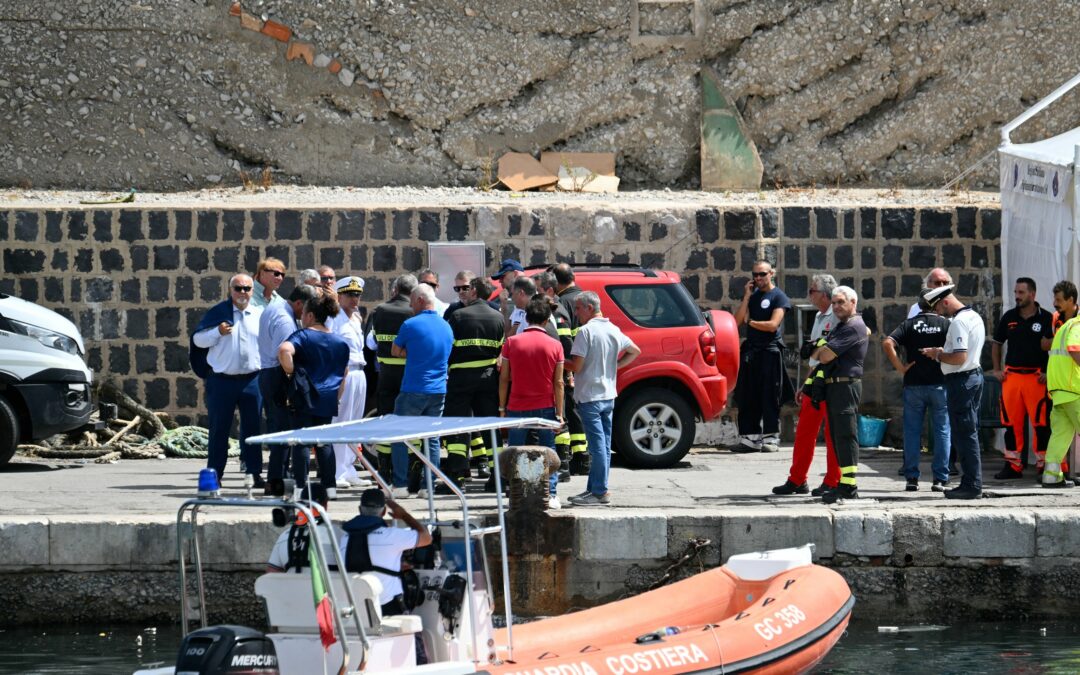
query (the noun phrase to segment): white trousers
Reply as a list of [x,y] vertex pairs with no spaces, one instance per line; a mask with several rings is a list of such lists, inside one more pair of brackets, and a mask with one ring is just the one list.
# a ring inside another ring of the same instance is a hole
[[[332,422],[340,422],[358,420],[363,418],[366,399],[367,381],[362,367],[354,369],[350,368],[339,404],[338,415],[333,418]],[[337,480],[352,480],[360,478],[354,466],[356,459],[356,454],[348,444],[333,444],[335,459]]]

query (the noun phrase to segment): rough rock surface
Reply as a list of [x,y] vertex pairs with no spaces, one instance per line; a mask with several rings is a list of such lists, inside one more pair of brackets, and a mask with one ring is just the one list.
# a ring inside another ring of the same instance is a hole
[[[239,171],[272,167],[276,183],[360,185],[474,185],[484,180],[486,163],[507,149],[617,151],[624,187],[698,186],[699,69],[711,66],[739,107],[762,155],[767,185],[937,186],[995,149],[1000,126],[1073,75],[1080,52],[1071,30],[1080,22],[1080,4],[1067,0],[1020,4],[1009,0],[760,0],[700,0],[699,22],[679,3],[638,6],[641,41],[631,31],[635,0],[500,0],[242,0],[232,15],[229,0],[164,3],[74,0],[40,3],[0,0],[0,120],[6,141],[0,145],[0,186],[177,189],[239,183]],[[1017,136],[1025,141],[1080,124],[1074,93],[1028,123]],[[248,27],[269,18],[291,29],[292,39],[311,46],[314,61],[287,60],[285,43],[242,26],[240,10]],[[995,184],[997,163],[989,161],[972,177],[971,186]]]

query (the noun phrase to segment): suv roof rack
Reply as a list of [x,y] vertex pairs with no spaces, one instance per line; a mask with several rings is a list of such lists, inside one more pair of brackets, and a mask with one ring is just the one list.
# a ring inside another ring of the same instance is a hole
[[[634,272],[638,272],[647,277],[656,277],[657,275],[653,269],[645,268],[638,264],[632,263],[566,263],[576,271],[601,271],[610,270]],[[528,271],[531,270],[541,270],[546,269],[552,265],[552,263],[539,264],[529,265],[524,268]]]

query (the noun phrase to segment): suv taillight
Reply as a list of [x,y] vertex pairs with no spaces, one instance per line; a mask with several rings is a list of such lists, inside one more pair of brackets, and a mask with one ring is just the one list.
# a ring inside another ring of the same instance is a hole
[[704,360],[707,365],[716,366],[716,349],[714,332],[707,329],[699,335],[699,346]]

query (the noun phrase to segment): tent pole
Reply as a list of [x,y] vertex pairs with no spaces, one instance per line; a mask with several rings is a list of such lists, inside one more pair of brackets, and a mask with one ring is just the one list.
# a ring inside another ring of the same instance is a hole
[[1060,98],[1080,83],[1080,72],[1075,76],[1029,108],[1020,115],[1002,127],[1001,134],[1001,141],[1003,146],[1011,144],[1010,133],[1022,124],[1040,112],[1052,103]]

